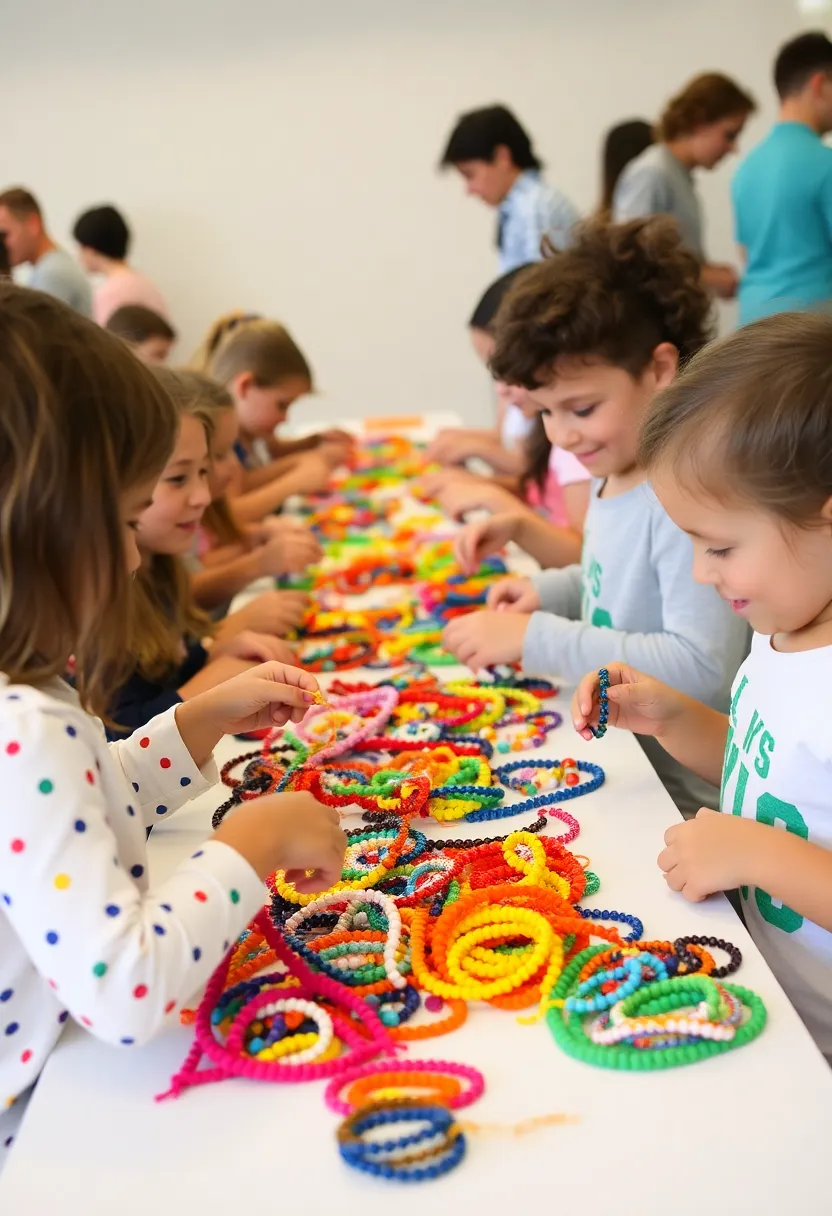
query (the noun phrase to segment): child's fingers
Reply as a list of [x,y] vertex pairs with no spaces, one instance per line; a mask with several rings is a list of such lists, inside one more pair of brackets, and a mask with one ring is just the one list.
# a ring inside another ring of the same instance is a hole
[[573,724],[577,730],[581,730],[588,725],[595,706],[595,695],[598,684],[598,672],[593,672],[584,676],[580,681],[573,696],[572,707]]

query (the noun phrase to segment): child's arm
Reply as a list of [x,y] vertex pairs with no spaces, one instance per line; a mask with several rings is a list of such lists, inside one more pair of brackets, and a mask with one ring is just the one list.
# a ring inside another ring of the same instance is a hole
[[744,885],[760,887],[774,900],[785,905],[832,933],[832,852],[786,831],[757,821],[702,809],[694,819],[673,827],[665,833],[666,846],[658,860],[669,886],[691,901],[700,901],[710,894]]
[[237,496],[229,496],[229,504],[235,517],[241,523],[256,522],[282,505],[285,500],[294,495],[304,495],[326,491],[331,479],[331,468],[323,458],[313,452],[304,457],[288,472],[255,490],[242,492]]
[[292,471],[297,466],[299,458],[298,454],[279,456],[266,465],[250,468],[243,468],[239,481],[239,492],[244,493],[257,489]]
[[269,535],[265,542],[244,555],[223,564],[212,565],[191,575],[191,587],[196,601],[201,607],[210,609],[228,601],[239,591],[257,579],[264,577],[275,577],[289,573],[300,573],[322,558],[322,548],[312,532],[302,528],[287,529]]
[[254,581],[264,575],[256,550],[225,561],[213,562],[202,569],[190,574],[190,585],[194,601],[203,609],[210,610],[228,602],[240,591]]
[[479,429],[451,428],[440,432],[427,449],[425,460],[446,465],[460,464],[471,458],[479,458],[487,462],[498,473],[518,474],[522,472],[525,458],[522,451],[504,448],[495,429]]
[[582,532],[554,526],[525,507],[501,504],[499,512],[488,519],[478,520],[466,526],[455,540],[454,549],[462,570],[472,575],[486,556],[498,552],[512,540],[544,568],[569,566],[581,560]]

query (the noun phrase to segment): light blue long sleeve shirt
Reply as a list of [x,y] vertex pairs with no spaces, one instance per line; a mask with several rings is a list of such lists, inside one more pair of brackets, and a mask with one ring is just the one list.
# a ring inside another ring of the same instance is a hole
[[500,273],[504,274],[518,267],[541,259],[541,243],[547,234],[556,248],[565,248],[570,242],[572,230],[580,218],[578,211],[568,198],[544,181],[538,171],[527,170],[519,176],[498,209],[498,240]]

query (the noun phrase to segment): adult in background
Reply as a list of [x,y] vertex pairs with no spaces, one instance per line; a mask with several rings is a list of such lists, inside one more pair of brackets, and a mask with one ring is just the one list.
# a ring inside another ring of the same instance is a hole
[[88,274],[102,276],[103,280],[93,294],[93,316],[98,324],[105,325],[115,310],[127,305],[140,305],[167,319],[168,309],[161,292],[147,276],[131,267],[127,261],[131,235],[127,222],[114,206],[107,204],[87,210],[77,218],[72,234],[79,246],[79,257],[82,265]]
[[557,249],[568,244],[579,215],[569,198],[543,180],[541,162],[534,151],[530,137],[513,113],[502,104],[470,111],[461,116],[451,133],[440,163],[440,168],[455,167],[465,181],[468,194],[478,198],[498,211],[497,244],[501,275],[542,257],[542,241],[546,236]]
[[54,296],[85,316],[91,316],[91,290],[86,277],[67,252],[58,246],[46,230],[41,206],[31,192],[21,187],[12,187],[0,193],[0,236],[5,244],[10,264],[15,267],[31,263],[32,270],[28,286]]
[[702,284],[722,298],[731,298],[737,293],[738,275],[732,266],[708,262],[704,249],[702,211],[692,172],[698,168],[712,170],[733,150],[749,116],[757,108],[754,99],[729,78],[719,73],[707,73],[695,77],[667,105],[657,126],[657,142],[629,164],[620,177],[613,197],[613,220],[618,223],[658,213],[670,215],[676,222],[686,247],[702,259]]
[[655,133],[652,124],[642,119],[632,119],[621,122],[610,128],[605,137],[602,152],[602,187],[599,214],[606,219],[611,218],[614,194],[618,182],[625,168],[643,152],[655,143]]
[[822,32],[805,33],[782,47],[775,62],[774,81],[781,102],[778,122],[740,164],[732,184],[736,237],[747,261],[739,289],[740,325],[779,311],[809,308],[832,300],[832,151],[820,138],[832,130],[832,41]]

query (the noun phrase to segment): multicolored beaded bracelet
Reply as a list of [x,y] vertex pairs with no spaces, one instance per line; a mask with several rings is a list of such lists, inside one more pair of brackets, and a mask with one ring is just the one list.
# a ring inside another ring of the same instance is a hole
[[609,713],[608,692],[610,682],[608,669],[602,668],[598,672],[599,682],[599,719],[597,727],[589,726],[595,739],[601,739],[606,733]]
[[357,1108],[340,1097],[342,1091],[357,1081],[371,1082],[364,1092],[370,1095],[382,1088],[409,1088],[422,1087],[435,1083],[435,1078],[453,1078],[466,1082],[465,1088],[458,1086],[454,1094],[445,1103],[450,1109],[459,1109],[469,1106],[481,1097],[485,1087],[484,1077],[477,1069],[454,1062],[432,1060],[403,1060],[388,1068],[375,1063],[369,1063],[351,1068],[330,1082],[325,1090],[324,1099],[329,1109],[345,1117]]
[[[457,1166],[464,1156],[466,1145],[464,1135],[447,1106],[439,1106],[414,1098],[401,1098],[366,1104],[347,1117],[337,1130],[339,1150],[344,1161],[354,1168],[385,1179],[403,1182],[421,1182],[441,1176]],[[379,1140],[366,1135],[380,1127],[410,1125],[415,1125],[416,1131],[388,1140]]]

